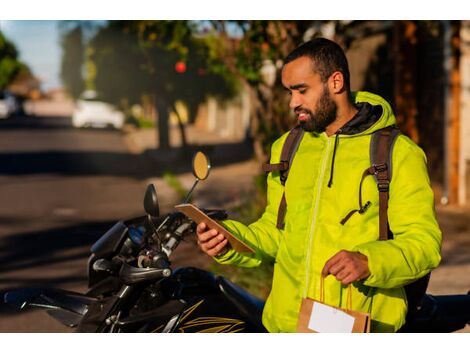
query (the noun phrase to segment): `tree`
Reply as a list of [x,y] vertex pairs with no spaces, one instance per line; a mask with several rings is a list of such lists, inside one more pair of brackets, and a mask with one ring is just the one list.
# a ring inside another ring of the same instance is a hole
[[[208,62],[210,48],[205,39],[194,36],[193,23],[186,21],[111,21],[97,32],[90,42],[90,46],[93,50],[91,58],[96,68],[95,86],[102,99],[115,103],[128,105],[138,103],[145,96],[152,101],[158,114],[159,148],[164,149],[169,148],[168,129],[168,115],[170,109],[176,112],[175,104],[178,100],[185,101],[193,117],[198,106],[211,94],[227,99],[236,93],[236,83],[223,73],[212,70]],[[185,142],[184,129],[180,120],[183,142]]]
[[63,54],[61,64],[61,78],[64,85],[71,97],[78,98],[85,88],[84,79],[82,73],[85,55],[83,39],[83,32],[81,27],[78,25],[70,30],[69,30],[62,35],[61,43]]
[[18,60],[18,53],[15,45],[11,42],[0,32],[0,90],[5,89],[8,85],[12,83],[19,74],[30,73],[29,68],[25,64]]
[[[224,68],[243,82],[244,86],[249,90],[252,109],[251,134],[254,140],[255,153],[258,160],[265,161],[269,154],[269,148],[273,141],[281,134],[293,126],[295,120],[291,115],[288,108],[287,96],[280,82],[282,61],[297,45],[301,43],[308,29],[312,27],[312,21],[211,21],[211,30],[220,40],[214,45],[211,58],[220,60]],[[270,81],[264,75],[264,71],[271,71],[275,79]],[[241,36],[237,37],[230,34],[235,31],[241,32]]]

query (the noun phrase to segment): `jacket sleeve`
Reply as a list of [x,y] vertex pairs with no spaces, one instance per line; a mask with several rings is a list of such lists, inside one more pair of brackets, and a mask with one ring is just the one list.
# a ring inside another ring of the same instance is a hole
[[434,196],[427,171],[425,153],[405,136],[400,136],[395,145],[392,162],[393,172],[390,186],[388,214],[389,225],[394,236],[393,240],[382,241],[378,240],[356,246],[354,250],[368,256],[370,275],[364,282],[365,285],[381,288],[391,288],[403,286],[414,281],[428,273],[439,264],[442,235],[437,222],[434,205]]
[[[267,178],[267,205],[263,214],[259,220],[247,226],[239,222],[231,220],[222,221],[223,226],[229,230],[232,234],[255,249],[255,254],[238,253],[231,249],[225,254],[214,259],[221,264],[232,264],[244,267],[256,267],[264,260],[274,261],[277,253],[279,244],[283,231],[276,227],[278,210],[279,205],[283,194],[284,188],[280,182],[279,172],[270,172]],[[280,158],[280,152],[285,138],[281,138],[273,144],[271,155],[271,163],[278,163]]]

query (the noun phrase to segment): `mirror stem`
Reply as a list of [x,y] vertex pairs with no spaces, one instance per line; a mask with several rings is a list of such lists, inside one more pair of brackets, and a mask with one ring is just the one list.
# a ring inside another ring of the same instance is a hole
[[199,181],[199,180],[197,177],[196,180],[189,192],[185,199],[183,203],[184,204],[188,202],[191,195],[195,187]]
[[156,229],[155,225],[154,224],[151,216],[149,215],[147,215],[149,224],[151,225],[151,227],[155,234],[157,238],[157,244],[159,249],[161,249],[161,240],[159,234],[159,229]]

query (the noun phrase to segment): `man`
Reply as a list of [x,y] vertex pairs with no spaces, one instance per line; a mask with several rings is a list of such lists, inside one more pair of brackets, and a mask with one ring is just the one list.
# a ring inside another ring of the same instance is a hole
[[[440,261],[441,233],[435,218],[434,199],[427,172],[425,156],[421,149],[403,134],[397,138],[393,151],[393,174],[389,189],[388,216],[390,229],[395,237],[391,240],[379,242],[379,197],[376,183],[372,176],[365,178],[362,183],[361,195],[364,202],[368,201],[372,204],[362,212],[350,212],[357,208],[359,187],[364,170],[370,167],[370,141],[372,132],[397,123],[389,104],[379,96],[365,92],[350,92],[348,63],[343,51],[336,43],[318,37],[298,47],[286,58],[282,73],[282,83],[291,96],[290,105],[305,132],[293,160],[285,186],[280,183],[279,172],[271,172],[268,176],[268,195],[267,206],[261,218],[249,226],[233,221],[225,221],[223,225],[239,238],[256,249],[256,253],[250,255],[238,253],[229,247],[225,238],[202,223],[197,228],[198,242],[203,251],[221,263],[250,267],[258,266],[264,259],[274,262],[273,284],[263,312],[263,323],[270,332],[295,332],[302,297],[319,299],[321,275],[324,277],[324,303],[344,308],[346,305],[347,284],[352,284],[352,309],[372,314],[372,332],[394,332],[404,324],[407,311],[407,304],[403,286],[429,273]],[[287,203],[284,229],[279,229],[276,225],[279,204],[284,191]],[[287,132],[272,145],[271,163],[278,163]]]

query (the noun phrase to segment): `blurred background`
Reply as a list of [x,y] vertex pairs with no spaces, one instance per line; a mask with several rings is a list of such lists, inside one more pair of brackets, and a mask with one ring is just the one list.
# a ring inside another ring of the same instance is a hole
[[[86,264],[90,246],[115,222],[143,214],[143,195],[148,182],[156,185],[162,213],[168,212],[182,200],[194,181],[190,170],[193,151],[204,150],[211,158],[212,168],[209,178],[197,187],[192,200],[199,206],[226,209],[231,217],[248,223],[258,218],[265,205],[265,177],[261,171],[261,163],[267,160],[271,143],[296,122],[288,110],[288,98],[280,82],[280,70],[285,56],[300,43],[317,36],[333,39],[342,45],[349,58],[352,90],[367,90],[381,95],[391,103],[401,129],[424,149],[435,194],[437,214],[444,235],[442,264],[432,275],[429,290],[432,294],[466,293],[470,288],[470,54],[470,21],[99,21],[10,21],[0,20],[0,291],[27,286],[48,286],[86,292]],[[268,295],[272,271],[268,264],[255,271],[218,266],[201,253],[193,241],[188,241],[174,253],[174,266],[192,265],[225,275],[260,297]],[[0,332],[64,332],[68,330],[42,312],[17,313],[0,306]]]

